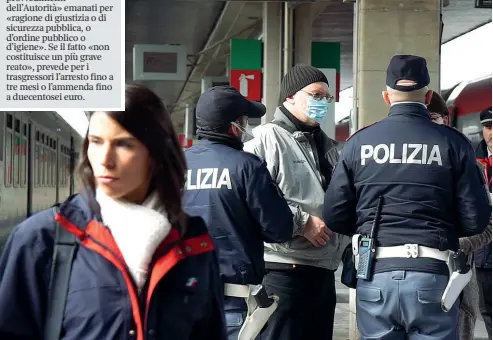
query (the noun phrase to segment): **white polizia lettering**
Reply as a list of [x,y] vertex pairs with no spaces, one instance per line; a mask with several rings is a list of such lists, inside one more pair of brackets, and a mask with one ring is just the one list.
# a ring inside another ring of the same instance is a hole
[[361,165],[366,165],[367,159],[372,159],[378,164],[390,163],[393,164],[415,164],[430,165],[434,163],[441,166],[443,165],[439,146],[438,145],[434,145],[406,143],[396,149],[396,145],[392,142],[390,145],[384,144],[379,144],[375,147],[371,145],[362,145],[360,150],[361,161]]
[[[221,171],[217,168],[205,168],[201,169],[194,170],[188,169],[187,174],[186,189],[189,190],[217,189],[221,189],[224,185],[228,189],[232,189],[232,186],[229,169],[226,168]],[[196,171],[196,175],[192,174]]]

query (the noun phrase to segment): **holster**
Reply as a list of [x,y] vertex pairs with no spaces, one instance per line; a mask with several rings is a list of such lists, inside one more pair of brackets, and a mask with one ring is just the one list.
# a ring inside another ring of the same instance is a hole
[[248,311],[247,312],[247,316],[241,328],[238,336],[238,340],[254,340],[262,330],[271,316],[277,308],[279,299],[277,296],[270,296],[273,300],[272,304],[268,307],[264,308],[260,307],[252,293],[255,286],[231,284],[225,284],[224,295],[232,297],[244,298],[246,302]]
[[254,340],[262,330],[268,321],[270,317],[278,307],[278,302],[279,298],[276,296],[270,296],[275,300],[269,307],[265,308],[259,307],[254,297],[250,293],[246,300],[248,308],[248,312],[245,320],[239,333],[238,340]]
[[[457,299],[459,297],[466,286],[470,281],[472,277],[472,270],[470,269],[465,273],[460,273],[454,266],[454,262],[452,258],[453,255],[451,254],[447,263],[449,270],[449,280],[446,287],[441,299],[441,307],[444,312],[448,312],[452,307]],[[471,254],[468,258],[468,261],[471,265],[472,259]]]

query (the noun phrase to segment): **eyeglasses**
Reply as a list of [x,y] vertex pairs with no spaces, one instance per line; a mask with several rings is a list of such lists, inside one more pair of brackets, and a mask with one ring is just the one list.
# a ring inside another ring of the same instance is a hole
[[444,119],[445,117],[446,116],[439,113],[434,112],[430,112],[430,117],[433,122],[435,122],[441,118]]
[[442,115],[435,113],[431,113],[430,116],[431,120],[434,121],[435,121],[443,117]]
[[332,94],[324,95],[317,93],[313,93],[303,90],[301,91],[313,97],[314,99],[319,101],[324,100],[330,103],[334,100],[334,96],[330,95]]

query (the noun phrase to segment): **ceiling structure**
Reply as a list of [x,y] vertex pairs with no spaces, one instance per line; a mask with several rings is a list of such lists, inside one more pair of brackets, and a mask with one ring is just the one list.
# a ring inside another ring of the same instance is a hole
[[[262,32],[262,1],[253,0],[247,1],[179,0],[126,0],[126,82],[133,82],[133,44],[178,44],[186,47],[188,56],[187,81],[148,81],[142,82],[157,93],[172,113],[175,126],[181,132],[184,124],[184,110],[186,103],[195,103],[201,91],[201,79],[205,76],[225,76],[229,54],[229,39],[234,38],[258,38]],[[341,42],[341,89],[352,86],[353,16],[353,4],[339,0],[314,2],[313,19],[313,41]],[[450,0],[448,6],[443,9],[444,30],[442,39],[444,43],[492,20],[492,9],[475,9],[473,0]],[[293,6],[298,4],[305,1],[297,1]]]

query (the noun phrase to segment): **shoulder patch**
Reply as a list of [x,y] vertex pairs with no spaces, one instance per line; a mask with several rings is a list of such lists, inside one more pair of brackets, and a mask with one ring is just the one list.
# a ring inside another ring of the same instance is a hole
[[378,122],[375,122],[373,123],[363,127],[362,128],[358,130],[347,138],[346,141],[346,142],[350,140],[353,136],[367,128],[377,123]]

